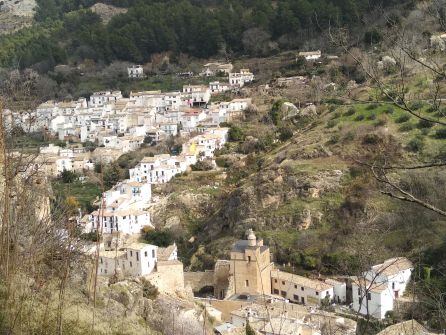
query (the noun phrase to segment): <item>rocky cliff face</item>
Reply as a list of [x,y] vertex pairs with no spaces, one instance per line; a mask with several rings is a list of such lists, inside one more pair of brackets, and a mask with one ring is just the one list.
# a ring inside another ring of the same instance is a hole
[[[261,230],[266,229],[292,228],[307,229],[315,221],[319,221],[323,215],[318,211],[317,204],[313,205],[312,202],[318,202],[331,192],[335,192],[339,190],[341,178],[344,172],[337,170],[330,170],[313,173],[297,174],[278,167],[273,169],[260,172],[244,185],[235,190],[223,206],[219,213],[219,217],[226,227],[238,234],[242,234],[247,229],[251,227]],[[297,211],[292,210],[287,211],[285,207],[294,203]]]

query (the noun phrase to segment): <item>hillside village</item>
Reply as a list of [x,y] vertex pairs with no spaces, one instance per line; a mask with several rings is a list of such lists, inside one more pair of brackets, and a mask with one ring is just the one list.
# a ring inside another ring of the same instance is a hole
[[[124,98],[119,91],[96,92],[88,99],[68,102],[46,102],[27,116],[10,113],[8,118],[10,127],[17,126],[33,131],[45,131],[59,140],[73,143],[63,148],[53,144],[41,148],[32,169],[45,173],[47,177],[57,177],[66,171],[81,173],[94,169],[95,164],[110,163],[123,154],[137,150],[144,144],[154,145],[173,137],[185,138],[179,155],[159,154],[143,158],[134,168],[129,169],[129,178],[121,181],[105,192],[97,202],[97,209],[89,213],[80,212],[76,220],[78,228],[83,234],[98,234],[101,242],[85,246],[86,254],[99,259],[93,269],[100,277],[113,278],[113,282],[141,277],[151,282],[161,293],[174,295],[190,290],[198,294],[194,301],[204,304],[204,310],[217,320],[214,330],[216,334],[243,334],[247,324],[260,334],[283,334],[276,328],[285,329],[287,334],[320,334],[328,329],[334,334],[356,334],[357,328],[356,321],[350,320],[356,313],[382,320],[395,310],[405,309],[411,300],[404,295],[414,267],[409,260],[399,255],[374,266],[358,277],[350,277],[340,273],[332,277],[309,278],[281,270],[274,263],[268,246],[250,228],[246,233],[246,239],[235,242],[230,253],[230,258],[218,260],[213,271],[201,272],[184,272],[176,244],[164,247],[140,242],[142,231],[154,228],[151,219],[151,207],[156,206],[156,201],[152,196],[152,187],[170,182],[175,176],[184,173],[199,161],[210,161],[215,168],[215,152],[224,148],[228,138],[228,128],[219,126],[241,117],[251,105],[251,98],[235,99],[216,103],[210,102],[213,95],[237,89],[253,81],[254,77],[247,69],[233,74],[231,64],[211,63],[204,65],[201,76],[212,76],[219,70],[229,77],[228,83],[210,82],[209,86],[187,85],[179,92],[131,92],[129,98]],[[309,81],[304,76],[277,79],[277,86],[284,87],[295,84],[306,86]],[[140,66],[129,68],[129,79],[137,79],[143,76]],[[310,61],[320,59],[320,51],[298,55]],[[76,144],[88,142],[101,144],[91,152]],[[200,298],[200,292],[205,288],[214,290],[208,298]],[[292,117],[300,111],[290,103],[288,117]]]
[[[60,64],[40,63],[32,69],[12,69],[8,74],[17,92],[0,104],[0,196],[4,204],[0,213],[0,269],[10,277],[0,277],[0,301],[15,301],[10,311],[16,311],[21,334],[55,322],[49,333],[69,334],[264,335],[435,335],[444,330],[444,256],[445,248],[444,201],[446,144],[445,73],[446,34],[437,22],[435,31],[423,32],[412,53],[392,45],[391,38],[372,30],[365,32],[364,46],[325,46],[322,38],[282,53],[277,50],[290,41],[254,28],[243,35],[243,48],[254,50],[249,56],[221,47],[216,58],[192,58],[178,51],[153,54],[149,63],[131,47],[132,61],[109,64],[83,59]],[[115,5],[92,2],[91,11],[112,31],[144,4]],[[45,94],[45,99],[29,97],[30,108],[23,108],[18,98],[36,89],[29,83],[40,78],[44,67],[50,66],[54,85],[65,92]],[[22,301],[42,289],[43,294],[34,301],[22,305],[14,295],[7,296],[6,278],[21,288]],[[34,2],[0,2],[0,11],[30,10]],[[64,29],[76,15],[54,12]],[[0,330],[16,327],[5,322],[0,308]],[[418,4],[411,17],[419,18],[426,5]],[[28,79],[23,93],[16,87],[18,78]],[[48,21],[41,26],[57,32],[57,24]],[[212,25],[206,25],[206,34],[222,33]],[[280,15],[296,10],[277,4]],[[75,57],[92,54],[94,49],[81,49]],[[25,318],[35,309],[32,323]],[[24,221],[18,228],[10,222]],[[159,16],[166,4],[158,5]],[[65,81],[74,80],[69,90]]]
[[71,141],[75,143],[97,143],[98,147],[91,152],[75,146],[61,150],[56,147],[42,148],[41,155],[37,160],[40,164],[36,167],[46,169],[49,175],[58,176],[63,170],[80,172],[84,170],[92,170],[95,162],[109,163],[125,153],[136,150],[144,143],[155,144],[172,136],[188,137],[190,133],[201,132],[204,139],[196,138],[197,143],[201,146],[208,145],[201,153],[208,158],[215,148],[215,143],[211,144],[212,129],[239,116],[250,106],[251,102],[249,98],[209,104],[212,95],[241,87],[246,83],[252,81],[254,77],[247,69],[240,73],[230,73],[237,76],[231,84],[221,84],[217,82],[211,82],[208,87],[200,85],[188,85],[183,87],[182,92],[163,92],[158,91],[142,92],[131,92],[129,98],[123,98],[121,92],[112,92],[108,91],[94,93],[89,100],[81,99],[76,101],[60,102],[50,101],[40,105],[36,110],[26,115],[17,115],[13,112],[5,115],[5,120],[10,127],[19,126],[29,132],[45,130],[62,141]]

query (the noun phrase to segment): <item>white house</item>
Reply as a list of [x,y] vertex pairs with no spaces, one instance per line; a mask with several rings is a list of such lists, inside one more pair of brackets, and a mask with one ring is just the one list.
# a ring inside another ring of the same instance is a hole
[[178,124],[175,122],[164,122],[159,124],[160,129],[164,131],[168,136],[176,136],[178,133]]
[[161,155],[157,155],[153,157],[146,157],[134,168],[129,170],[130,179],[138,182],[155,184],[159,184],[168,182],[176,175],[185,171],[186,171],[188,165],[186,159],[182,156],[172,156],[168,154],[163,154]]
[[170,261],[177,261],[177,248],[175,244],[164,248],[149,244],[143,243],[133,243],[118,250],[101,250],[99,254],[98,275],[108,276],[113,275],[116,271],[120,271],[126,276],[135,277],[146,276],[157,270],[156,269],[159,262]]
[[195,131],[200,122],[201,121],[202,121],[206,118],[206,114],[204,110],[196,108],[183,108],[182,110],[182,114],[180,115],[179,122],[184,130],[187,131]]
[[128,135],[126,136],[118,137],[118,142],[117,147],[121,149],[123,153],[125,153],[136,150],[144,143],[144,136],[138,136]]
[[144,276],[150,274],[155,268],[157,260],[157,246],[143,243],[134,243],[121,250],[115,250],[105,251],[101,250],[99,254],[98,273],[100,275],[112,275],[119,270],[125,275],[135,277]]
[[312,305],[320,305],[325,298],[329,302],[334,298],[334,291],[333,286],[318,280],[314,280],[301,276],[281,271],[277,269],[272,271],[271,272],[271,276],[272,290],[273,294],[281,296],[293,302],[298,303]]
[[240,72],[234,72],[229,74],[229,84],[232,86],[238,87],[242,87],[247,83],[251,82],[254,80],[254,76],[250,71],[249,69],[241,69]]
[[398,257],[389,259],[380,264],[374,266],[368,271],[364,275],[366,280],[372,281],[378,283],[387,283],[392,292],[393,297],[396,298],[403,295],[410,280],[413,268],[413,264],[407,258],[403,257]]
[[364,315],[370,315],[376,318],[381,319],[385,318],[386,312],[394,310],[394,301],[403,295],[410,280],[413,268],[413,264],[406,258],[402,257],[398,257],[387,260],[381,264],[375,265],[369,270],[363,273],[362,277],[357,279],[352,283],[353,295],[353,309]]
[[345,282],[338,281],[333,279],[328,279],[324,282],[332,286],[334,291],[333,302],[340,304],[341,303],[345,303],[347,295],[346,291],[346,286],[347,286]]
[[114,103],[121,99],[122,99],[122,95],[120,91],[100,91],[102,92],[97,92],[93,93],[90,97],[89,104],[90,107],[99,107],[109,103]]
[[200,76],[207,76],[205,77],[214,76],[220,74],[227,74],[231,73],[233,69],[233,65],[230,63],[224,63],[215,62],[211,63],[208,63],[204,65],[203,64],[203,69],[201,73],[200,72]]
[[394,299],[391,292],[384,283],[374,283],[364,280],[359,280],[353,281],[352,285],[353,305],[352,304],[353,311],[358,312],[363,315],[369,315],[378,319],[385,319],[386,312],[394,310]]
[[251,98],[247,98],[241,99],[234,99],[227,103],[227,108],[226,106],[227,111],[231,112],[238,111],[242,111],[247,109],[251,104]]
[[127,68],[128,76],[129,78],[134,79],[139,79],[144,77],[144,70],[142,65],[133,65]]
[[57,157],[55,162],[56,166],[56,175],[60,175],[63,171],[73,171],[73,161],[71,158],[67,157]]
[[151,226],[150,215],[147,209],[150,207],[151,199],[151,185],[147,183],[143,184],[135,181],[126,180],[117,184],[103,195],[104,200],[104,204],[101,204],[101,208],[91,213],[89,218],[90,222],[86,227],[82,227],[85,233],[94,230],[99,229],[104,233],[109,233],[120,232],[126,234],[135,234],[140,232],[143,227],[147,226]]
[[201,106],[205,105],[210,101],[211,95],[211,91],[209,87],[202,85],[184,85],[183,88],[183,98],[187,103],[190,107],[197,106]]
[[222,83],[218,81],[214,81],[209,83],[209,88],[211,92],[211,94],[216,94],[225,92],[231,89],[229,83]]
[[306,61],[316,60],[322,57],[320,56],[322,55],[320,50],[315,50],[317,51],[299,52],[298,55],[300,57],[304,57]]

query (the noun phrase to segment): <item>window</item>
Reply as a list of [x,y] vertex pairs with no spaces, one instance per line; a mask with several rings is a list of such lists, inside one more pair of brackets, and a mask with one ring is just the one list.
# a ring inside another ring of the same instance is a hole
[[275,279],[274,282],[277,283],[277,279]]
[[294,288],[297,289],[297,285],[294,285]]
[[293,299],[296,301],[299,301],[299,296],[297,295],[293,295]]
[[139,261],[139,252],[136,252],[136,260]]
[[285,285],[285,281],[282,281],[282,285]]
[[145,251],[144,254],[145,257],[149,256],[148,255],[147,251]]
[[274,294],[279,294],[279,290],[277,289],[272,290],[274,291]]
[[392,282],[392,289],[395,289],[395,284],[396,283]]
[[286,291],[281,291],[281,296],[285,298],[286,298]]
[[304,287],[301,287],[301,291],[304,291]]
[[101,256],[100,261],[100,263],[103,264],[103,260]]
[[318,294],[320,293],[316,291],[316,296],[320,295]]
[[130,249],[130,255],[132,258],[133,254],[133,253]]
[[249,282],[247,279],[245,282],[245,287],[249,287]]
[[155,249],[152,249],[152,258],[155,258]]
[[361,296],[361,290],[362,289],[358,288],[358,296]]
[[132,262],[130,260],[130,267],[132,267]]
[[248,262],[251,262],[251,256],[248,256]]
[[370,302],[371,298],[371,293],[367,293],[367,300],[369,300]]

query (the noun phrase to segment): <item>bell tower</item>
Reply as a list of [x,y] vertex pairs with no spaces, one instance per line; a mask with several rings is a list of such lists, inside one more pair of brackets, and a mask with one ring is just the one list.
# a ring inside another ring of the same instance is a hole
[[263,245],[263,240],[257,240],[254,230],[250,229],[246,233],[247,239],[237,241],[234,245],[231,252],[230,269],[230,273],[233,277],[234,285],[234,290],[236,294],[271,294],[271,275],[272,265],[269,247]]

